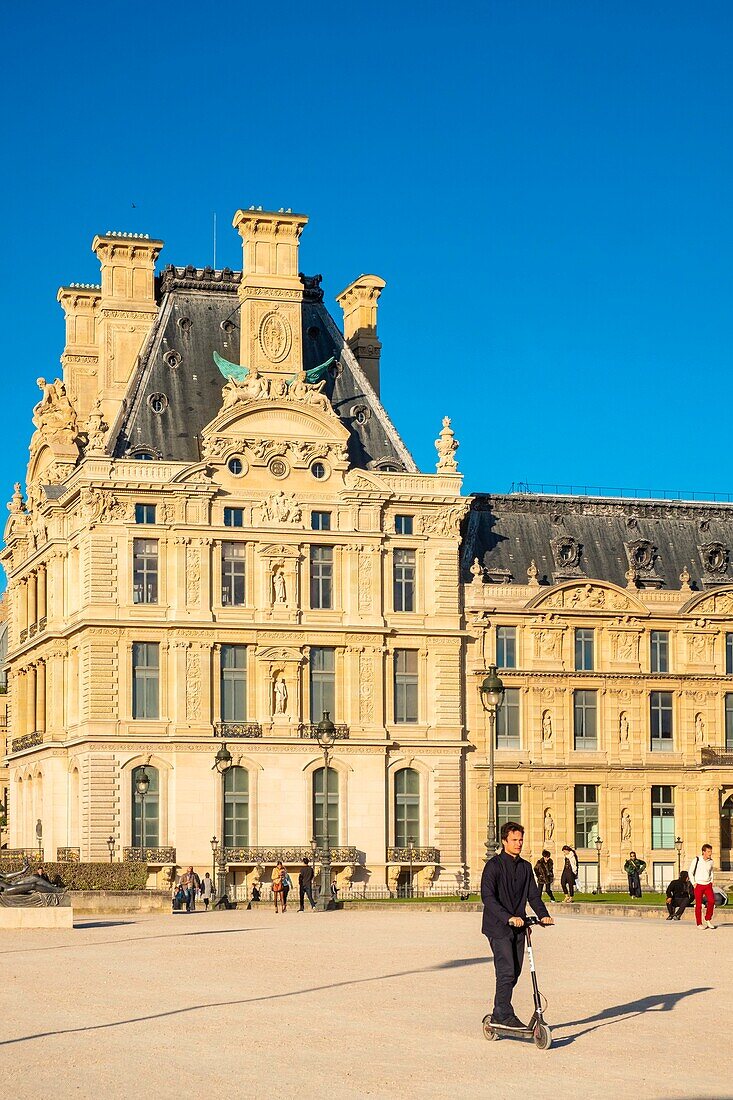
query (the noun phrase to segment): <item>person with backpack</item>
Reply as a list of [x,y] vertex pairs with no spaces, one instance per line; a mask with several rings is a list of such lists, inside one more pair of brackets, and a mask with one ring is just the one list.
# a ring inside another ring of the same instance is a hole
[[287,871],[284,867],[281,878],[282,900],[282,908],[283,914],[287,909],[287,901],[288,895],[292,886],[292,879]]
[[668,912],[667,920],[680,920],[688,906],[694,903],[694,895],[687,871],[681,871],[679,877],[668,884],[666,891],[666,904]]
[[564,896],[563,902],[572,902],[578,877],[578,859],[576,850],[565,844],[562,848],[562,853],[564,857],[564,864],[561,876],[561,884]]
[[627,873],[629,894],[631,898],[642,898],[642,891],[640,877],[646,869],[646,862],[637,858],[636,852],[630,851],[629,858],[624,865],[624,872]]
[[[712,921],[715,903],[715,897],[713,889],[713,871],[712,846],[706,842],[701,849],[701,855],[694,858],[690,865],[689,872],[689,878],[694,890],[696,923],[698,928],[712,929],[716,928]],[[705,919],[703,925],[702,912],[702,903],[704,898],[706,905]]]
[[551,902],[555,902],[552,886],[554,879],[554,867],[550,852],[546,849],[542,851],[542,857],[534,864],[534,871],[540,891],[540,896],[546,891]]

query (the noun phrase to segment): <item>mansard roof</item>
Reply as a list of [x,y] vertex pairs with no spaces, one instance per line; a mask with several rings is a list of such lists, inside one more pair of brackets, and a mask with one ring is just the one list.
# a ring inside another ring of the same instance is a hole
[[527,584],[529,570],[534,561],[540,585],[554,585],[566,580],[598,579],[626,588],[632,568],[639,588],[681,589],[680,575],[689,574],[689,583],[695,591],[733,584],[733,504],[538,495],[523,494],[474,496],[466,524],[462,556],[463,580],[471,581],[470,566],[477,557],[489,582]]
[[[128,393],[127,405],[116,434],[112,452],[118,457],[146,452],[164,460],[195,462],[200,460],[199,443],[203,427],[215,418],[221,408],[224,379],[213,360],[214,350],[227,360],[238,362],[240,342],[239,302],[237,294],[241,271],[166,267],[158,281],[159,313],[140,356]],[[349,433],[349,457],[352,465],[361,468],[389,468],[417,470],[414,462],[324,303],[319,277],[301,276],[305,290],[302,311],[303,366],[306,371],[335,358],[325,387],[334,409]],[[156,412],[149,400],[155,395],[163,395],[163,412]]]

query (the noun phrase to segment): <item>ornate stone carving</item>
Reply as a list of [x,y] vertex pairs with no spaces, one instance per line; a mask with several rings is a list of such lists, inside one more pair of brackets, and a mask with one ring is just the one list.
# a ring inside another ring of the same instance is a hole
[[546,600],[547,606],[566,609],[589,610],[635,610],[635,605],[620,592],[590,583],[582,585],[572,586],[550,594]]
[[283,567],[279,565],[274,568],[272,576],[273,602],[276,604],[285,605],[287,601],[286,588],[286,582]]
[[427,892],[431,890],[433,885],[433,881],[437,870],[435,863],[429,863],[422,868],[418,874],[418,880],[421,891]]
[[105,437],[109,427],[104,419],[101,406],[101,398],[98,397],[89,415],[86,425],[86,435],[87,441],[85,451],[86,455],[99,455],[104,454]]
[[422,514],[420,527],[423,534],[447,537],[458,533],[461,521],[469,506],[468,501],[457,505],[445,508],[439,512]]
[[286,681],[281,671],[277,671],[273,680],[273,713],[276,715],[283,715],[287,713],[288,691]]
[[581,566],[582,544],[571,535],[563,534],[550,540],[551,547],[555,563],[554,577],[558,579],[580,576],[584,573]]
[[691,575],[685,566],[679,576],[681,587],[681,591],[687,592],[691,591],[690,581],[691,579]]
[[535,657],[544,660],[559,660],[561,655],[562,633],[560,629],[554,629],[540,628],[534,632]]
[[457,461],[454,457],[459,445],[451,428],[451,419],[447,416],[442,419],[442,428],[439,436],[435,443],[438,459],[435,470],[440,473],[456,473],[458,468]]
[[189,647],[186,651],[186,685],[185,689],[186,711],[186,717],[188,721],[195,721],[200,719],[202,706],[202,685],[200,653],[197,648]]
[[475,557],[469,571],[472,576],[472,585],[483,585],[484,571],[480,563],[479,559]]
[[402,869],[402,865],[390,865],[387,870],[387,884],[390,894],[396,894],[398,886],[399,879]]
[[185,564],[186,566],[186,602],[190,605],[197,605],[200,600],[201,572],[201,564],[200,551],[198,546],[188,545],[185,552],[186,558]]
[[706,728],[705,719],[702,713],[697,712],[694,719],[695,743],[699,745],[704,744]]
[[545,814],[543,828],[543,835],[545,840],[545,844],[549,844],[555,834],[555,820],[549,806],[545,809]]
[[535,560],[532,559],[527,569],[528,583],[530,587],[539,587],[539,581],[538,577],[539,573]]
[[57,378],[53,383],[47,383],[44,378],[38,378],[37,383],[42,392],[42,398],[33,409],[33,422],[37,429],[40,437],[46,443],[60,443],[69,445],[74,443],[77,433],[77,422],[76,413],[67,395],[64,383]]
[[549,745],[552,741],[553,734],[552,719],[551,712],[548,710],[543,711],[541,727],[542,731],[542,742]]
[[694,613],[697,615],[704,614],[727,615],[733,613],[733,591],[724,591],[711,594],[698,602],[694,607]]
[[287,495],[281,490],[264,499],[260,505],[262,522],[289,523],[297,523],[301,521],[302,511],[293,495]]
[[624,808],[621,813],[621,840],[622,844],[630,842],[632,834],[632,820],[628,808]]
[[358,573],[358,604],[360,612],[370,611],[372,604],[373,572],[372,558],[370,553],[362,554],[359,560]]
[[292,331],[288,320],[275,309],[264,314],[260,322],[258,337],[261,350],[267,359],[273,363],[279,363],[287,357],[292,343]]
[[729,559],[729,549],[723,544],[714,540],[698,547],[703,567],[708,583],[721,583],[724,579],[728,569]]
[[335,877],[335,881],[337,888],[340,893],[351,891],[354,869],[352,864],[347,864]]
[[692,633],[687,635],[688,661],[691,664],[710,664],[712,661],[712,652],[713,638],[710,634]]
[[373,671],[373,655],[367,651],[359,653],[359,712],[360,722],[365,725],[371,724],[374,719],[374,694]]
[[611,633],[612,658],[615,662],[624,663],[633,663],[638,661],[638,633],[629,631],[616,631]]
[[628,743],[629,739],[629,721],[627,713],[625,711],[621,711],[619,717],[619,741],[622,743]]

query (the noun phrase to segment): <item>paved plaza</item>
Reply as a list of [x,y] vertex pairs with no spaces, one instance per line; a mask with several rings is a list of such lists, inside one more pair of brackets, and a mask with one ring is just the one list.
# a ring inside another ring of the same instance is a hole
[[[228,913],[79,919],[74,931],[1,933],[3,1082],[5,1094],[19,1097],[104,1095],[104,1099],[212,1095],[274,1097],[323,1092],[332,1096],[507,1097],[533,1094],[593,1097],[721,1097],[733,1095],[733,1060],[728,1043],[720,1042],[721,1018],[730,1002],[733,967],[733,925],[702,933],[690,922],[568,917],[556,906],[557,927],[536,933],[538,970],[556,1043],[548,1053],[516,1039],[489,1043],[482,1037],[481,1019],[487,1009],[492,976],[478,913],[414,912],[404,909],[276,916],[269,908]],[[514,1007],[528,1016],[529,981],[525,968]]]

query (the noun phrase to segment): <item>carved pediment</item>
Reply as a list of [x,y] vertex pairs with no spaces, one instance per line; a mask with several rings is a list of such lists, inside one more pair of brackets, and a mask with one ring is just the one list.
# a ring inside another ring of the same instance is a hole
[[274,647],[257,647],[255,654],[257,659],[264,662],[275,663],[302,663],[306,660],[303,654],[298,648],[283,646],[276,646]]
[[286,546],[279,544],[270,544],[264,546],[258,547],[257,553],[264,558],[271,559],[275,558],[280,559],[300,559],[301,554],[298,548],[293,546]]
[[569,611],[589,611],[606,612],[631,611],[647,615],[648,611],[639,601],[620,589],[610,584],[598,582],[570,583],[556,587],[533,598],[526,606],[530,608],[555,609]]
[[733,587],[729,587],[696,595],[681,608],[681,614],[689,614],[698,617],[720,616],[729,617],[733,615]]
[[314,461],[326,458],[334,469],[348,470],[348,431],[334,415],[314,406],[294,401],[268,399],[235,406],[222,412],[203,429],[201,441],[202,454],[214,463],[225,462],[234,455],[240,456],[251,466],[274,466],[275,477],[286,477],[290,467],[308,468]]

